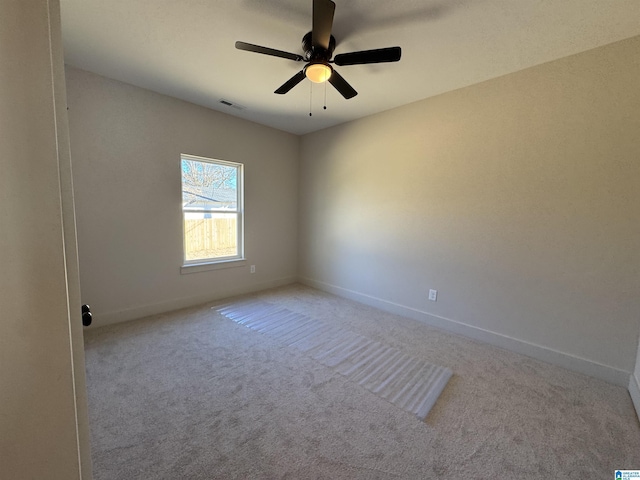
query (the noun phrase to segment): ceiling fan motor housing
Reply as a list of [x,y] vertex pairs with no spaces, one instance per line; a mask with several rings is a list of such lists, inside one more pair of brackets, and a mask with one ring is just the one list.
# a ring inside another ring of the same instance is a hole
[[321,62],[329,62],[333,54],[336,44],[335,38],[332,34],[330,37],[329,48],[325,49],[319,46],[314,47],[312,43],[312,32],[308,32],[302,39],[302,48],[304,52],[304,57],[305,61],[312,62],[320,61]]

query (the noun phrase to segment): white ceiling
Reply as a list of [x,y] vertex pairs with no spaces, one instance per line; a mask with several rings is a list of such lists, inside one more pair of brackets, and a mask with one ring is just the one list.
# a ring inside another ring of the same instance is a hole
[[[284,96],[272,92],[303,67],[299,62],[234,49],[236,39],[302,55],[301,39],[311,28],[312,0],[61,0],[65,62],[70,65],[295,134],[304,134],[523,69],[640,34],[640,0],[336,0],[333,33],[338,43],[334,54],[393,46],[402,46],[402,60],[398,63],[336,67],[360,95],[346,101],[329,84],[326,89],[326,110],[322,110],[326,87],[305,80]],[[221,98],[241,106],[243,110],[221,104]],[[310,98],[313,116],[309,118]]]

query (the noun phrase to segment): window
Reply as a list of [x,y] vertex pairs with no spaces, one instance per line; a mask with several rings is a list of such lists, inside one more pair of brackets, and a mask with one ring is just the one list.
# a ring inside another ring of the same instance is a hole
[[243,164],[186,155],[181,155],[183,228],[184,232],[184,266],[217,263],[243,259]]

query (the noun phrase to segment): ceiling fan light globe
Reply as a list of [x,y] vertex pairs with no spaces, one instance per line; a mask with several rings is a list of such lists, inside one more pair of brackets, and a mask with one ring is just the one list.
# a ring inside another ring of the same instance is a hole
[[323,63],[314,63],[308,65],[305,69],[305,74],[308,79],[315,83],[323,83],[327,81],[331,76],[333,72],[331,66]]

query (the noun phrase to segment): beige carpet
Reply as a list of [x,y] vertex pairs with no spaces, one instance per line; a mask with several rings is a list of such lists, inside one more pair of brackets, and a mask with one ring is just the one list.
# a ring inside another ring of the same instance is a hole
[[415,321],[395,316],[302,286],[292,286],[251,296],[364,336],[414,357],[449,368],[455,373],[424,422],[299,351],[231,321],[210,308],[213,304],[86,332],[85,336],[94,479],[434,479],[438,478],[599,479],[613,478],[614,469],[640,469],[640,427],[627,390],[519,355],[439,331]]

